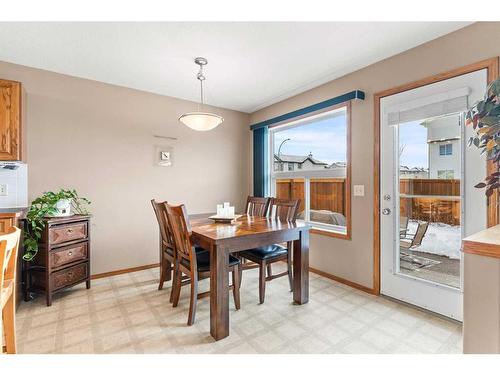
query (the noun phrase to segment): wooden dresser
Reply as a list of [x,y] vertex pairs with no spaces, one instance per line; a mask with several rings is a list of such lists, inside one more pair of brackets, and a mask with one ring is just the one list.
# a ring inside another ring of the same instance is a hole
[[86,288],[90,289],[90,216],[82,215],[74,215],[69,217],[49,218],[45,219],[45,226],[39,246],[39,251],[32,262],[27,262],[26,273],[26,289],[25,300],[28,300],[30,292],[45,292],[47,306],[52,305],[52,298],[55,293],[86,281]]

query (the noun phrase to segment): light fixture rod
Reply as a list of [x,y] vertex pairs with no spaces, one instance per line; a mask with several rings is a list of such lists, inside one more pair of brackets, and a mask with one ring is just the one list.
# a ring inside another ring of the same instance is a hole
[[203,73],[203,66],[208,64],[208,62],[206,58],[200,57],[196,57],[195,60],[195,64],[199,65],[200,68],[198,73],[197,74],[197,78],[200,82],[200,98],[201,106],[205,105],[204,104],[203,82],[206,78]]

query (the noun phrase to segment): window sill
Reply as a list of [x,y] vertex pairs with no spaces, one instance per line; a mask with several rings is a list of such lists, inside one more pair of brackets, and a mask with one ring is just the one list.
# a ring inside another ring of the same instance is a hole
[[310,228],[310,233],[335,238],[347,240],[351,240],[351,236],[349,232],[344,234],[345,233],[341,233],[317,228],[312,228],[311,230]]

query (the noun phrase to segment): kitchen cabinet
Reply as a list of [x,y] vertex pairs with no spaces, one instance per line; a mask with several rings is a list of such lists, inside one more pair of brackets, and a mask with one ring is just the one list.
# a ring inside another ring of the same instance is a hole
[[19,161],[22,157],[22,149],[21,108],[22,102],[21,97],[22,93],[21,88],[21,83],[13,81],[0,79],[0,161]]

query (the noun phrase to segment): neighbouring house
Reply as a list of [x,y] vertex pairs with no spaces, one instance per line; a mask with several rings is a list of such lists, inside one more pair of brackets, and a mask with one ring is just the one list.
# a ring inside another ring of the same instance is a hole
[[461,161],[460,124],[459,114],[456,115],[427,119],[420,124],[427,128],[427,142],[429,146],[429,174],[428,178],[435,179],[460,179]]
[[400,178],[403,179],[422,179],[429,178],[429,170],[425,168],[421,167],[414,167],[410,168],[410,167],[404,165],[400,165]]
[[328,167],[328,163],[323,162],[313,158],[312,152],[307,155],[286,155],[284,154],[274,155],[274,170],[282,172],[301,170],[322,170]]

